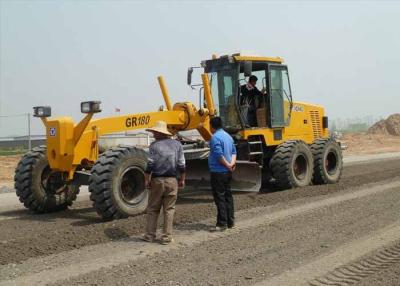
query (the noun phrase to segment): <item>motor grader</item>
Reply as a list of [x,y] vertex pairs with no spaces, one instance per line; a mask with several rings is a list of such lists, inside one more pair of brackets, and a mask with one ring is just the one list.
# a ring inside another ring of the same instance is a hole
[[[42,119],[46,129],[47,144],[33,149],[23,156],[16,169],[15,178],[16,193],[22,203],[33,212],[42,213],[65,209],[73,203],[82,185],[88,185],[91,200],[97,213],[105,219],[117,219],[137,214],[144,211],[147,205],[148,192],[144,184],[144,172],[147,160],[147,150],[132,146],[117,146],[104,150],[100,149],[99,139],[103,135],[152,127],[158,119],[167,122],[169,130],[182,141],[187,161],[187,179],[197,188],[208,187],[207,159],[209,150],[207,142],[212,136],[209,123],[211,117],[220,116],[224,123],[224,128],[234,138],[238,154],[238,165],[233,177],[233,189],[257,191],[272,183],[282,188],[292,188],[306,186],[310,184],[326,184],[338,182],[342,171],[342,157],[340,145],[329,137],[328,120],[322,107],[293,101],[287,66],[283,64],[283,59],[278,57],[247,56],[240,54],[215,56],[202,62],[201,66],[188,68],[187,83],[193,88],[199,90],[199,105],[189,102],[179,102],[172,105],[163,78],[158,78],[165,105],[156,111],[93,119],[93,115],[101,111],[100,101],[81,102],[81,111],[86,116],[77,124],[69,117],[51,117],[51,108],[47,106],[34,106],[34,116]],[[259,107],[256,111],[257,125],[250,126],[246,119],[248,106],[242,105],[240,87],[247,83],[249,75],[256,75],[259,79],[257,86],[266,93],[259,98]],[[196,130],[204,140],[195,142],[182,139],[179,131]],[[202,71],[200,84],[192,84],[192,72],[197,68]]]

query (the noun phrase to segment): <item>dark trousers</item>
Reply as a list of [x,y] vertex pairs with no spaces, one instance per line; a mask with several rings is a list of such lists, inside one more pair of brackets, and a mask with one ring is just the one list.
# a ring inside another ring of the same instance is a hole
[[247,124],[251,127],[257,127],[257,120],[256,111],[255,107],[251,107],[247,112]]
[[223,227],[232,227],[234,224],[234,203],[230,183],[231,183],[232,175],[231,173],[217,173],[211,172],[211,184],[214,201],[217,207],[217,221],[216,225]]

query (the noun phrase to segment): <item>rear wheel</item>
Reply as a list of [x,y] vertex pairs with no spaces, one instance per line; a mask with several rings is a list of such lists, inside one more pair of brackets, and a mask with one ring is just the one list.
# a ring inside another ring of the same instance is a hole
[[314,169],[313,184],[330,184],[338,182],[341,176],[343,167],[343,162],[341,149],[338,143],[332,140],[328,139],[318,139],[311,145],[311,149],[314,157]]
[[25,207],[37,213],[43,213],[57,211],[64,209],[71,205],[76,198],[79,191],[79,187],[75,185],[71,185],[66,183],[61,172],[51,170],[47,159],[45,146],[40,146],[25,154],[17,166],[14,179],[15,183],[16,194]]
[[144,173],[147,162],[147,156],[144,150],[133,147],[114,147],[103,152],[91,170],[91,175],[89,181],[90,198],[93,202],[93,205],[99,215],[106,219],[115,219],[122,218],[142,213],[147,207],[148,192],[145,188],[144,181]]
[[270,167],[272,171],[272,174],[276,181],[277,185],[283,188],[290,188],[308,186],[311,182],[313,170],[313,159],[312,154],[308,145],[301,141],[297,140],[292,141],[287,141],[279,145],[276,149],[270,161]]

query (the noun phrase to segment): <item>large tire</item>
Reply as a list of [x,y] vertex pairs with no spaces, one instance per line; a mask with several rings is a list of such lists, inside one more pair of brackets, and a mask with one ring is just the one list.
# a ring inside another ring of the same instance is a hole
[[120,146],[111,148],[102,153],[92,168],[89,183],[90,198],[93,202],[93,205],[97,212],[102,218],[107,220],[123,218],[144,212],[147,206],[148,200],[148,194],[144,184],[144,173],[147,162],[147,155],[144,150],[128,146]]
[[275,179],[278,186],[285,189],[299,187],[303,187],[309,185],[311,182],[313,171],[313,157],[310,148],[304,142],[297,140],[290,140],[279,145],[276,149],[270,161],[270,167],[272,171],[272,174]]
[[71,205],[76,198],[79,191],[79,187],[75,185],[68,185],[62,178],[62,174],[51,170],[47,159],[45,146],[40,146],[25,154],[22,158],[17,166],[14,179],[15,183],[16,194],[25,207],[36,213],[44,213],[62,210]]
[[322,138],[316,140],[311,146],[311,150],[313,154],[314,158],[314,169],[313,184],[331,184],[335,183],[339,181],[342,173],[343,165],[343,160],[342,155],[341,148],[338,143],[330,139],[326,138]]

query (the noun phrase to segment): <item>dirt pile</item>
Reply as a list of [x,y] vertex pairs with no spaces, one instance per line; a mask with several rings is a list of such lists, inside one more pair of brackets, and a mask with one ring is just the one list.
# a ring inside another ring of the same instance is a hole
[[0,156],[0,192],[4,191],[6,190],[1,188],[5,186],[9,187],[13,186],[13,179],[15,171],[15,169],[21,157],[20,155],[13,155],[11,156]]
[[400,136],[400,114],[392,114],[386,119],[376,122],[373,126],[368,129],[368,134],[380,134],[396,136]]
[[348,148],[344,152],[345,155],[347,155],[377,154],[381,153],[400,152],[400,136],[391,136],[387,134],[370,134],[358,133],[354,134],[344,134],[340,141]]

